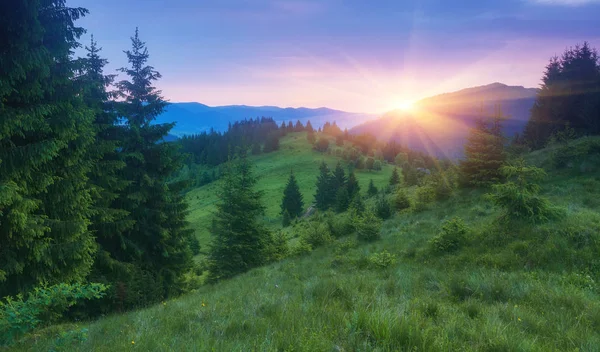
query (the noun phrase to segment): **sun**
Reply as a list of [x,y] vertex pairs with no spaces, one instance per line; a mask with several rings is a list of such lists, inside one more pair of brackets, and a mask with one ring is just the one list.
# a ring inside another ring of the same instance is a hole
[[414,102],[412,101],[403,101],[398,104],[398,108],[401,110],[406,111],[410,111],[414,109]]

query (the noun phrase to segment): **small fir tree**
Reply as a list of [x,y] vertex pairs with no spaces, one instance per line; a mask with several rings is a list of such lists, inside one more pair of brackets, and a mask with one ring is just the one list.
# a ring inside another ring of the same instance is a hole
[[323,160],[319,168],[319,174],[316,185],[317,189],[315,196],[316,207],[321,210],[327,210],[333,203],[335,199],[336,194],[333,190],[332,185],[332,176],[330,170]]
[[284,190],[283,197],[281,205],[281,214],[285,216],[286,212],[289,218],[292,219],[296,218],[302,215],[303,210],[304,206],[303,197],[300,191],[295,176],[291,171],[288,181]]
[[377,187],[374,184],[373,180],[371,179],[370,179],[367,191],[367,195],[370,197],[377,195],[378,191]]
[[399,184],[400,182],[400,177],[397,168],[395,167],[389,181],[390,186],[395,186]]

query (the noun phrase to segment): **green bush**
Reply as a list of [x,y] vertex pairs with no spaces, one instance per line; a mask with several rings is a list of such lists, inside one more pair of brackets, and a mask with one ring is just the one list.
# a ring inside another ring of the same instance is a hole
[[434,190],[431,186],[427,185],[428,186],[422,186],[417,188],[415,195],[415,200],[414,209],[417,211],[421,211],[426,210],[428,205],[433,202],[435,198],[435,194]]
[[353,220],[348,212],[344,213],[327,217],[326,222],[330,233],[333,237],[338,238],[350,235],[355,231]]
[[79,301],[86,300],[98,299],[103,297],[107,288],[105,285],[93,283],[91,284],[78,284],[60,284],[47,287],[36,288],[34,291],[28,294],[25,300],[22,294],[15,297],[5,297],[4,301],[0,301],[0,345],[8,345],[13,343],[16,339],[29,332],[41,325],[45,325],[60,320],[66,310],[74,305]]
[[271,235],[269,243],[266,247],[266,254],[267,262],[274,262],[279,261],[287,257],[290,251],[287,243],[287,239],[284,233],[281,231]]
[[362,216],[356,217],[355,223],[357,235],[357,238],[362,241],[368,241],[366,242],[374,241],[380,238],[380,232],[382,221],[376,216],[371,212],[367,212]]
[[442,230],[440,233],[430,240],[430,245],[433,252],[438,253],[447,253],[455,251],[461,248],[466,241],[466,237],[468,229],[464,222],[461,218],[454,218],[445,222],[442,226]]
[[504,209],[503,219],[508,220],[523,220],[535,222],[542,222],[559,216],[561,212],[550,204],[549,200],[543,197],[539,196],[540,186],[533,182],[538,181],[544,178],[547,174],[542,169],[535,167],[526,165],[522,158],[512,165],[503,166],[501,169],[502,174],[506,177],[507,183],[492,185],[493,193],[486,196],[495,204]]
[[292,256],[302,256],[310,253],[313,249],[313,247],[303,239],[301,239],[296,245],[292,246],[290,252]]
[[381,251],[383,252],[373,254],[369,258],[369,262],[372,267],[379,269],[384,269],[395,264],[397,260],[396,259],[396,255],[390,253],[386,250]]
[[315,248],[329,243],[333,241],[330,230],[326,223],[319,221],[310,221],[305,228],[301,236],[302,241],[303,240],[313,248]]
[[577,164],[581,164],[586,158],[590,158],[591,156],[600,154],[600,140],[596,139],[583,139],[575,143],[568,143],[557,148],[552,153],[550,159],[553,167],[558,168],[574,167]]
[[411,204],[409,199],[404,189],[399,189],[396,193],[396,194],[394,198],[394,205],[395,209],[399,211],[410,208]]

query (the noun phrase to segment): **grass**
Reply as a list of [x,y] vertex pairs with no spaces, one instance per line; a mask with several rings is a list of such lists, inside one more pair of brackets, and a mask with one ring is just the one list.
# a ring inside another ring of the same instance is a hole
[[[523,224],[508,226],[497,222],[500,211],[482,199],[483,191],[460,191],[447,201],[433,204],[423,212],[400,212],[383,224],[380,241],[356,246],[348,245],[349,238],[342,238],[303,257],[290,258],[214,285],[204,286],[179,298],[145,309],[87,323],[53,326],[29,336],[15,347],[14,351],[125,351],[132,350],[155,351],[535,351],[598,351],[600,347],[600,296],[598,256],[600,249],[600,205],[590,200],[600,198],[599,178],[595,173],[573,174],[569,170],[556,172],[541,186],[553,203],[566,209],[567,216],[544,224]],[[433,253],[429,241],[438,234],[444,221],[455,217],[463,218],[468,230],[466,243],[454,253]],[[370,257],[385,250],[398,259],[380,267],[368,265]],[[264,174],[286,174],[288,163],[269,169],[266,154],[260,164]],[[282,146],[301,142],[291,136]],[[307,176],[302,190],[309,193]],[[294,148],[284,149],[280,153],[292,153]]]
[[[316,190],[316,182],[319,164],[324,160],[332,170],[338,161],[344,162],[340,158],[312,150],[311,145],[306,138],[306,133],[291,133],[281,139],[278,151],[251,157],[254,167],[255,175],[259,178],[258,189],[264,192],[263,203],[266,207],[266,212],[264,221],[273,227],[277,227],[281,224],[280,206],[284,188],[291,170],[293,170],[303,197],[306,209],[312,204]],[[210,242],[209,226],[217,200],[218,182],[212,183],[192,190],[187,197],[190,207],[189,221],[203,247]],[[354,170],[363,194],[366,190],[370,179],[372,179],[378,188],[387,186],[394,167],[385,164],[381,171]]]

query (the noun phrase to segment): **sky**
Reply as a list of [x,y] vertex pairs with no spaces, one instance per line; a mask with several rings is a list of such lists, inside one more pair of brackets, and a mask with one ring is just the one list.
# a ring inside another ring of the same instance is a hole
[[81,41],[86,45],[92,33],[109,62],[107,73],[127,65],[124,51],[130,47],[130,39],[137,26],[150,54],[149,63],[163,75],[156,85],[170,102],[199,102],[209,105],[273,105],[285,107],[326,107],[355,112],[383,112],[432,95],[495,82],[538,88],[546,63],[552,56],[559,55],[568,47],[587,41],[594,47],[600,48],[600,0],[250,0],[68,0],[69,7],[86,7],[91,13],[77,23],[88,30]]

